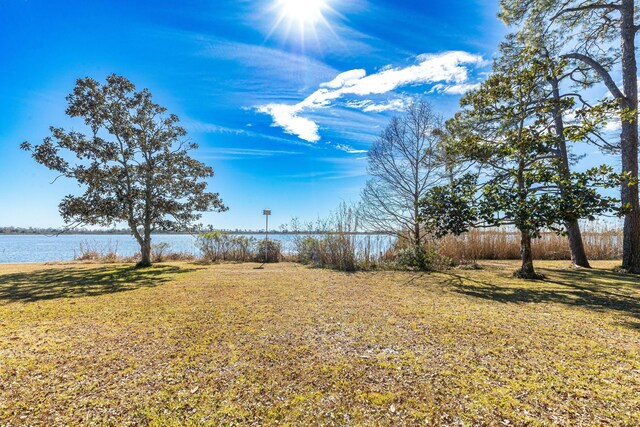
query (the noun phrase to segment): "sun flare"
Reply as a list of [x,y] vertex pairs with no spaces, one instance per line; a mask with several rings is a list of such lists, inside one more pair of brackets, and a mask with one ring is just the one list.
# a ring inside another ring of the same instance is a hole
[[304,39],[312,38],[319,42],[319,31],[323,28],[333,33],[331,26],[325,15],[331,14],[336,15],[335,11],[330,4],[330,0],[273,0],[270,9],[276,14],[276,19],[267,38],[277,32],[284,36],[286,39],[295,34],[304,46]]
[[324,0],[277,0],[276,7],[279,9],[281,18],[300,24],[314,24],[323,19],[323,11],[328,8],[327,2]]

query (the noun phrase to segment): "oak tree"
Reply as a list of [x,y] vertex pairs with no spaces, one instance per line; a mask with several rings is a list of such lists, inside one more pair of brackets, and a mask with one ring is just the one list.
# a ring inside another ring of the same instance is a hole
[[151,266],[151,241],[153,232],[184,230],[192,227],[204,211],[222,211],[227,209],[217,193],[207,192],[207,179],[214,176],[213,169],[190,156],[190,151],[197,149],[197,144],[185,139],[187,132],[179,123],[178,117],[152,101],[152,94],[146,89],[137,92],[134,84],[124,77],[113,74],[102,84],[91,78],[78,79],[72,93],[67,97],[68,105],[66,112],[71,118],[81,118],[89,131],[87,135],[57,127],[50,127],[51,135],[35,146],[25,141],[21,147],[31,152],[35,161],[58,173],[63,177],[76,180],[85,191],[82,195],[67,195],[59,205],[59,211],[68,228],[83,226],[106,226],[125,221],[140,246],[141,258],[139,267]]

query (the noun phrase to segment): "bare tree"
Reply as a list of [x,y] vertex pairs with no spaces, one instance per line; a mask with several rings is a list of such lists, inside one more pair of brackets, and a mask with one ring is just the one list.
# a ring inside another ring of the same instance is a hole
[[426,236],[420,226],[419,215],[419,202],[429,188],[440,183],[446,176],[439,150],[440,130],[442,126],[442,117],[434,112],[432,106],[425,102],[418,102],[407,107],[404,115],[393,118],[387,127],[373,144],[368,153],[368,172],[372,177],[367,183],[362,193],[366,223],[369,228],[397,235],[400,239],[405,239],[415,248],[419,248]]

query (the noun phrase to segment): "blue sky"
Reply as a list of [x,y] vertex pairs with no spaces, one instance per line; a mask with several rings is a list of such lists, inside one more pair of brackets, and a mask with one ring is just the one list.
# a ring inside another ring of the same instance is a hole
[[62,226],[56,207],[64,195],[82,192],[72,181],[49,183],[56,177],[17,148],[24,139],[36,144],[46,136],[50,125],[81,129],[81,124],[64,116],[65,96],[72,90],[76,78],[89,76],[102,81],[110,72],[124,75],[140,88],[149,87],[156,101],[180,117],[191,139],[201,144],[194,156],[213,166],[216,174],[209,188],[220,193],[230,212],[204,215],[203,223],[226,228],[261,228],[263,207],[273,209],[272,224],[286,223],[293,217],[309,220],[325,215],[342,201],[355,201],[366,180],[366,149],[399,108],[414,98],[430,100],[445,117],[455,112],[460,94],[483,79],[490,61],[507,29],[496,19],[497,0],[404,1],[370,0],[302,0],[304,9],[289,0],[181,1],[85,1],[5,0],[0,2],[0,149],[0,226]]

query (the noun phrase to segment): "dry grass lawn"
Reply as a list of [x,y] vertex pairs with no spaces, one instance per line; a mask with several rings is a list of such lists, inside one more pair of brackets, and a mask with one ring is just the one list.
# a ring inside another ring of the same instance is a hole
[[434,274],[382,272],[348,274],[288,264],[269,265],[259,270],[255,264],[226,265],[168,264],[141,271],[122,265],[0,265],[0,426],[115,425],[451,425],[567,425],[640,425],[640,281],[636,277],[610,272],[615,263],[599,262],[595,271],[568,270],[566,261],[539,263],[548,280],[539,283],[512,279],[513,262],[486,262],[484,270],[456,270]]

